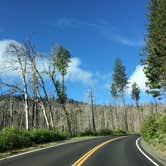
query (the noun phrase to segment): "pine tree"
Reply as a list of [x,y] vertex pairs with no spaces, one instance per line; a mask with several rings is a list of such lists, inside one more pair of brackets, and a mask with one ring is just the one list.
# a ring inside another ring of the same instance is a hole
[[127,80],[128,80],[126,72],[125,65],[124,67],[120,59],[118,59],[120,58],[116,59],[114,69],[113,77],[113,81],[115,84],[117,91],[122,97],[123,104],[125,107],[125,90],[127,86],[128,82]]
[[165,96],[166,94],[166,0],[151,0],[148,4],[148,15],[147,15],[149,23],[147,27],[148,35],[147,33],[145,46],[144,50],[146,51],[144,52],[146,57],[145,60],[145,66],[144,70],[148,80],[147,84],[150,90],[149,92],[155,97],[161,96]]
[[[116,86],[114,88],[116,87],[117,93],[117,95],[122,97],[122,100],[124,108],[124,117],[125,129],[128,130],[127,117],[127,112],[125,106],[125,90],[127,86],[128,82],[128,80],[126,72],[125,65],[124,67],[120,59],[118,59],[120,58],[116,59],[114,69],[113,77],[113,81],[115,85],[112,86]],[[115,95],[115,90],[114,93]]]
[[139,104],[140,94],[140,90],[136,83],[134,82],[132,85],[132,89],[131,94],[132,98],[135,102],[136,103],[136,107],[139,108]]

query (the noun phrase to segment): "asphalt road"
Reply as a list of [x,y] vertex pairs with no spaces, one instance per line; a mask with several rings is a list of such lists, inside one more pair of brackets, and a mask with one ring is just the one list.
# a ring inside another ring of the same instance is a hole
[[[0,166],[70,166],[82,156],[89,151],[94,147],[100,144],[105,141],[116,137],[110,136],[108,137],[102,137],[84,141],[67,144],[39,151],[8,159],[0,161]],[[83,164],[83,166],[153,166],[153,164],[140,153],[135,144],[135,142],[138,137],[139,136],[131,135],[126,138],[119,139],[109,143],[103,146],[91,155]]]

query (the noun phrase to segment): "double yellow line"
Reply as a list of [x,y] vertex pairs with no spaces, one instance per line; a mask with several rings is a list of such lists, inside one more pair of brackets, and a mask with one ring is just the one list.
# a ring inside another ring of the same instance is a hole
[[120,137],[111,139],[104,142],[96,146],[92,149],[86,153],[79,159],[74,163],[73,162],[72,166],[81,166],[91,155],[103,146],[113,141],[117,140],[128,137],[126,136],[122,136]]

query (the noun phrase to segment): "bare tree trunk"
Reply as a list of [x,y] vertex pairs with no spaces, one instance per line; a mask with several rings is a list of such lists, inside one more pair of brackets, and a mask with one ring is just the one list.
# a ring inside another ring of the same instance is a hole
[[[51,104],[49,100],[45,86],[45,84],[40,72],[39,71],[36,65],[35,58],[34,56],[29,55],[29,59],[30,59],[34,74],[37,75],[38,79],[40,80],[39,83],[44,93],[46,100],[46,102],[49,107],[49,111],[51,112],[52,110]],[[43,102],[41,101],[42,105],[42,108],[45,119],[47,126],[48,127],[53,129],[54,127],[53,118],[52,113],[49,113],[50,115],[50,122],[49,124],[48,118],[46,112],[46,107],[45,107]],[[40,98],[40,100],[42,100],[42,98],[40,94],[40,92],[38,86],[37,87],[38,94]],[[34,52],[33,48],[30,47],[29,49],[32,49]]]
[[11,44],[11,48],[14,49],[15,55],[16,53],[17,63],[19,64],[19,68],[21,77],[23,83],[24,89],[23,87],[24,97],[24,103],[25,119],[25,124],[27,131],[29,128],[29,112],[28,97],[27,84],[26,80],[26,76],[27,60],[25,54],[24,56],[25,51],[24,48],[20,48],[23,53],[21,52],[20,51],[18,46],[14,44]]
[[112,125],[110,126],[112,126],[112,130],[114,130],[115,129],[114,124],[114,119],[112,106],[110,104],[110,109],[111,117],[111,121]]
[[[62,107],[66,117],[68,128],[69,131],[71,135],[73,134],[72,131],[71,123],[70,120],[68,110],[67,112],[65,103],[61,105],[63,106]],[[54,87],[57,94],[58,91],[55,80],[53,76],[54,75],[49,74],[50,77],[54,86]],[[64,85],[64,83],[64,77],[62,77],[62,81]],[[62,87],[64,91],[64,86],[63,84]]]
[[10,94],[10,127],[13,128],[13,105],[14,103],[12,101],[12,96]]
[[66,116],[68,128],[71,135],[73,135],[71,124],[68,111],[67,112],[65,104],[62,104],[62,106]]
[[37,91],[40,101],[38,102],[42,109],[42,110],[46,124],[47,128],[50,128],[50,126],[46,112],[46,108],[42,99],[39,89],[37,87]]
[[37,126],[37,121],[38,117],[36,116],[38,116],[37,109],[37,103],[35,99],[34,98],[32,105],[32,128],[36,128]]
[[96,131],[95,119],[94,114],[94,107],[93,96],[93,92],[91,87],[90,92],[90,97],[91,105],[92,119],[92,123],[93,131]]
[[[24,95],[25,105],[25,109],[24,107],[25,111],[25,117],[26,129],[29,130],[29,113],[28,100],[27,90],[27,86],[25,82],[24,83]],[[24,79],[24,81],[25,81],[25,80]]]
[[122,91],[122,99],[124,110],[124,118],[125,126],[125,130],[128,131],[128,127],[127,118],[127,113],[125,101],[124,95],[124,91]]

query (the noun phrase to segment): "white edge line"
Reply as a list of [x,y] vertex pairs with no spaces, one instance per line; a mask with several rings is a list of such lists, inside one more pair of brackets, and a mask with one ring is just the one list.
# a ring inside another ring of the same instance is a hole
[[46,147],[33,150],[26,152],[21,153],[14,155],[2,158],[0,158],[0,162],[1,161],[13,158],[24,155],[35,152],[40,151],[47,149],[54,148],[52,147],[57,147],[62,145],[69,144],[77,142],[79,142],[87,140],[93,139],[95,138],[89,138],[87,139],[81,140],[77,140],[69,142],[59,143],[58,145],[58,143],[55,145],[50,146]]
[[146,155],[140,147],[138,143],[141,138],[140,136],[136,141],[136,145],[139,151],[150,161],[156,166],[160,166],[158,164],[147,155]]

